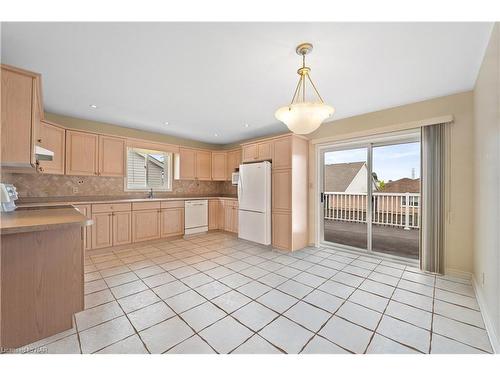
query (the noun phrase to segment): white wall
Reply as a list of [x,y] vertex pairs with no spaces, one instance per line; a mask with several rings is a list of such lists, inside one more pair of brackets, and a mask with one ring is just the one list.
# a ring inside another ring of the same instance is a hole
[[492,340],[497,352],[500,348],[500,205],[500,76],[500,24],[496,22],[478,77],[474,91],[473,99],[474,105],[474,173],[473,177],[474,185],[475,208],[474,212],[473,271],[476,288],[483,312]]

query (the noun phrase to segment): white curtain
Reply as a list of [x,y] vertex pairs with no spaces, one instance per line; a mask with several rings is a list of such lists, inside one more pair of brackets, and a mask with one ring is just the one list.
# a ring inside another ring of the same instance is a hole
[[446,183],[445,174],[446,147],[447,143],[446,136],[446,128],[450,124],[438,124],[422,127],[421,134],[422,175],[421,222],[421,227],[420,238],[421,242],[420,253],[420,264],[421,270],[444,274],[444,245],[445,235],[444,231],[445,223],[445,187]]

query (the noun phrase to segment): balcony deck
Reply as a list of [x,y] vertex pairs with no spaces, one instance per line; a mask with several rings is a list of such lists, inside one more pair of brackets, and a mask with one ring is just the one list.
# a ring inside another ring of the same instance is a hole
[[[419,229],[415,229],[406,230],[400,227],[387,226],[381,225],[372,225],[372,244],[373,250],[383,253],[405,257],[413,259],[418,259],[419,255]],[[324,219],[324,236],[325,241],[348,245],[361,248],[366,248],[367,240],[366,229],[366,223],[350,222]]]

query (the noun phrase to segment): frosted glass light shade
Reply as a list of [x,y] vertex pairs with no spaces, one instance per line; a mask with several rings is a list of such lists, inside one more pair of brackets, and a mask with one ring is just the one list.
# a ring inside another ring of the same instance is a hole
[[322,103],[303,102],[299,103],[296,103],[279,108],[275,113],[276,118],[286,124],[290,131],[297,134],[307,134],[312,132],[318,128],[324,120],[333,115],[335,109],[328,105]]

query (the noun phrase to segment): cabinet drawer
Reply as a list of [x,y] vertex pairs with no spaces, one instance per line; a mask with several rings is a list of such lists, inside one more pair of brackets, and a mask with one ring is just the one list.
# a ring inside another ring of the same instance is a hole
[[115,212],[130,211],[131,209],[131,204],[129,203],[105,203],[101,204],[93,204],[92,207],[92,213],[109,212]]
[[145,210],[160,209],[161,207],[161,203],[160,201],[156,201],[154,202],[137,202],[132,204],[132,210]]
[[162,209],[171,208],[184,208],[184,201],[182,200],[178,200],[180,201],[162,201],[161,203],[161,207]]
[[224,206],[229,207],[236,207],[238,206],[238,202],[237,200],[227,199],[223,199],[225,200],[220,200],[223,202]]

